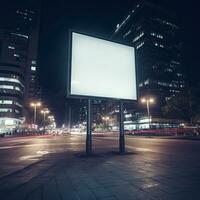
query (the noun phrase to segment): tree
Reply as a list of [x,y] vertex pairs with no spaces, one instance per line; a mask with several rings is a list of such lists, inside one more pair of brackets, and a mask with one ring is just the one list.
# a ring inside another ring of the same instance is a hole
[[187,87],[183,92],[179,93],[175,96],[169,99],[166,104],[162,109],[164,115],[170,117],[182,119],[187,120],[185,121],[192,125],[197,122],[200,118],[200,98],[199,96],[200,92],[198,87],[196,88]]

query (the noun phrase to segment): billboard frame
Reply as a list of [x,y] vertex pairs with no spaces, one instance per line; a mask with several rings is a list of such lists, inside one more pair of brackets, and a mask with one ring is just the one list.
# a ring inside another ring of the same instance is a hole
[[139,96],[138,91],[138,72],[136,60],[136,54],[134,50],[135,62],[135,73],[136,91],[136,99],[124,99],[120,98],[104,97],[97,96],[81,95],[75,95],[71,94],[71,85],[72,59],[72,37],[73,33],[81,34],[87,36],[92,37],[110,42],[112,42],[126,46],[134,48],[135,51],[135,47],[129,44],[123,43],[125,42],[120,42],[115,40],[109,39],[99,36],[91,34],[86,33],[81,31],[73,30],[75,29],[70,29],[69,32],[69,38],[68,55],[67,74],[68,78],[67,83],[67,98],[83,99],[88,100],[86,99],[97,100],[112,100],[128,102],[135,102],[137,101]]

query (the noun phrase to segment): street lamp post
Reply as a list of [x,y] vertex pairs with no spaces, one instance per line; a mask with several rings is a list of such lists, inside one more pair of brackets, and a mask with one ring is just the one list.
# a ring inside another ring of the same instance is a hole
[[33,102],[29,105],[32,105],[30,106],[34,108],[34,126],[36,123],[36,119],[37,111],[37,107],[40,107],[41,105],[41,103],[39,102]]
[[155,100],[152,98],[142,98],[141,101],[142,103],[146,103],[147,113],[149,121],[149,129],[150,127],[151,121],[150,108],[150,104],[153,104]]
[[108,122],[110,118],[107,116],[101,118],[105,121],[107,131],[108,129]]
[[41,110],[41,114],[43,114],[43,130],[45,134],[45,122],[46,114],[49,114],[50,111],[47,109],[43,109],[45,110]]

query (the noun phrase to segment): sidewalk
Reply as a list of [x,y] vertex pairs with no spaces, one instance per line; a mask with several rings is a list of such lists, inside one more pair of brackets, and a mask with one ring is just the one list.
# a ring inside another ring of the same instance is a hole
[[[191,163],[189,168],[184,166],[189,166],[187,159],[182,158],[177,161],[177,158],[172,156],[148,152],[143,153],[139,152],[135,152],[122,156],[109,150],[108,153],[101,153],[95,156],[90,157],[86,157],[76,152],[65,152],[61,154],[48,155],[44,160],[13,175],[4,179],[0,179],[0,199],[3,200],[64,200],[187,200],[196,200],[200,199],[200,178],[200,163],[195,162]],[[161,156],[165,156],[165,164],[160,160]]]

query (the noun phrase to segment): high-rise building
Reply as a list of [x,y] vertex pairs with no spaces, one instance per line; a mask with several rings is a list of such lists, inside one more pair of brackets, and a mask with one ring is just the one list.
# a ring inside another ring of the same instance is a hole
[[136,60],[138,77],[139,97],[146,96],[152,96],[156,99],[156,103],[158,110],[170,98],[184,89],[184,77],[182,71],[182,64],[181,49],[182,45],[179,25],[173,11],[171,9],[164,5],[152,0],[138,0],[131,11],[127,15],[121,23],[117,24],[116,28],[113,34],[113,38],[125,42],[134,46],[136,51]]
[[27,0],[20,4],[7,5],[7,8],[0,7],[5,10],[10,15],[5,20],[1,20],[6,17],[5,12],[1,12],[2,16],[0,22],[0,126],[4,128],[13,128],[21,123],[24,118],[26,114],[25,109],[26,105],[32,100],[40,98],[40,92],[38,76],[39,75],[38,60],[37,49],[38,51],[39,27],[39,15],[40,17],[39,9],[39,5],[37,1],[29,1]]

